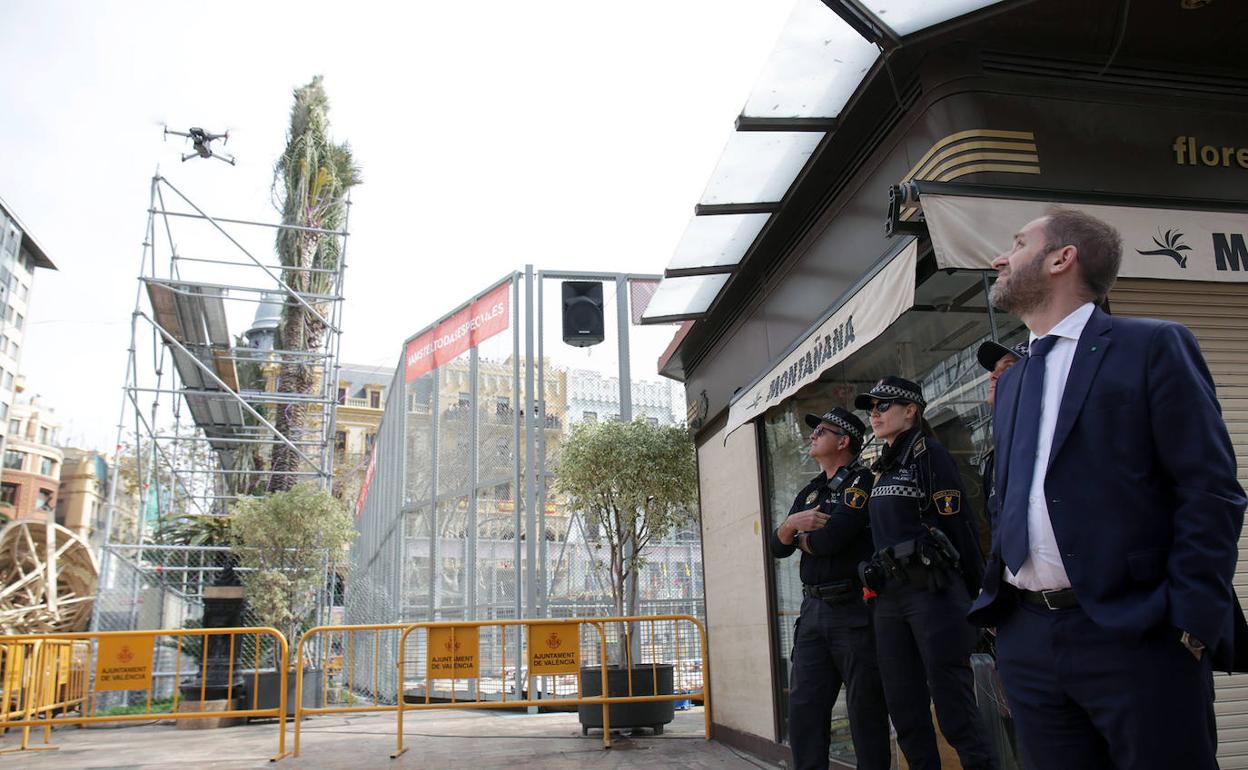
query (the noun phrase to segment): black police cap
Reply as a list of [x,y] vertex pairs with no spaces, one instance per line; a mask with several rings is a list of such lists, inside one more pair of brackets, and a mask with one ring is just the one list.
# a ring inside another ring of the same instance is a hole
[[824,422],[831,424],[845,431],[856,442],[861,444],[866,430],[864,423],[850,411],[841,407],[835,407],[822,415],[806,414],[804,418],[807,425],[812,429],[817,427]]
[[889,375],[881,379],[866,393],[858,394],[855,400],[855,408],[862,410],[869,410],[874,401],[904,401],[918,404],[921,407],[925,407],[926,403],[921,388],[918,384],[903,378]]
[[1021,359],[1028,356],[1028,342],[1024,340],[1011,348],[990,340],[982,343],[977,352],[977,359],[981,366],[988,371],[992,371],[1003,356],[1008,355],[1014,355]]

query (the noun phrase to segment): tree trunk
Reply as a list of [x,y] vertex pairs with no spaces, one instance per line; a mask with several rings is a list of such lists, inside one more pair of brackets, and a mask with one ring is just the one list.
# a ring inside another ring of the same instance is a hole
[[[625,614],[630,617],[637,616],[639,608],[638,591],[638,576],[639,566],[637,562],[636,545],[637,541],[636,532],[627,541],[627,550],[625,558],[630,566],[626,587],[626,603]],[[640,661],[639,638],[637,634],[638,624],[634,622],[627,624],[627,631],[630,641],[629,649],[630,653],[629,666]]]
[[[279,355],[295,352],[316,352],[321,347],[325,326],[293,297],[288,297],[279,336]],[[279,368],[276,392],[302,396],[311,396],[317,384],[308,359],[301,357],[294,360],[285,360]],[[300,468],[301,458],[293,448],[283,443],[273,445],[269,491],[280,491],[292,489],[298,477],[292,474]],[[277,404],[274,425],[281,436],[296,443],[303,439],[307,428],[307,404],[300,402]],[[297,267],[310,268],[319,240],[315,235],[299,239],[299,250],[292,262]],[[305,270],[287,270],[284,274],[285,281],[295,292],[306,293],[310,285],[310,274]]]

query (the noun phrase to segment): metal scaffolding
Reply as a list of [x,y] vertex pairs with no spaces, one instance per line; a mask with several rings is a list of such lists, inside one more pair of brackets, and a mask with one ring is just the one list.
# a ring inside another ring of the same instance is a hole
[[[343,285],[349,218],[336,230],[213,216],[158,173],[152,179],[128,354],[101,558],[100,601],[92,621],[96,629],[109,609],[105,594],[126,582],[134,594],[140,585],[168,584],[176,574],[178,596],[196,601],[202,586],[213,581],[213,566],[200,557],[192,568],[163,564],[167,550],[144,544],[151,526],[175,516],[184,518],[224,516],[231,501],[267,492],[275,474],[331,488]],[[258,255],[273,253],[272,235],[285,229],[340,240],[337,266],[304,268],[277,264]],[[281,350],[277,320],[281,308],[300,306],[326,330],[318,350]],[[135,527],[120,526],[118,493],[125,473],[138,499]],[[292,392],[278,374],[285,363],[306,366],[314,386],[311,393]],[[301,428],[282,433],[278,411],[298,406],[306,410]],[[293,470],[272,471],[268,463],[272,449],[283,445],[297,461]],[[286,278],[317,272],[320,285],[316,291],[296,291]],[[135,571],[134,579],[118,581],[118,570]],[[110,625],[119,624],[114,606]]]

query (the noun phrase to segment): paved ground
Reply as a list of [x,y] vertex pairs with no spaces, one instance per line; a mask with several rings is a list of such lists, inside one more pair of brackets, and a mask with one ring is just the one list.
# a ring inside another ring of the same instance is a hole
[[[702,709],[680,711],[662,736],[614,737],[611,750],[604,750],[599,732],[583,738],[575,714],[536,714],[474,710],[406,713],[405,718],[407,753],[396,760],[388,759],[395,746],[394,714],[325,716],[305,720],[300,755],[270,766],[267,758],[277,752],[277,722],[265,722],[214,730],[178,730],[169,723],[113,728],[57,728],[52,737],[57,750],[0,755],[0,767],[40,770],[116,770],[122,768],[287,768],[291,770],[318,770],[332,768],[443,769],[540,768],[544,770],[658,768],[772,770],[776,767],[702,737]],[[20,733],[12,732],[0,738],[0,750],[19,745]],[[288,748],[293,745],[293,723],[288,723]],[[41,738],[32,733],[32,746],[42,745]]]

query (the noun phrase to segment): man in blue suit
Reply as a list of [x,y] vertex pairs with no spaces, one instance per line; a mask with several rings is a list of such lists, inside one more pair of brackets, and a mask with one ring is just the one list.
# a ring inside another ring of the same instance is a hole
[[1110,316],[1098,309],[1116,278],[1121,259],[1121,238],[1111,226],[1081,212],[1056,207],[1018,232],[1011,249],[992,263],[999,275],[990,298],[995,305],[1018,315],[1030,330],[1030,355],[999,379],[994,413],[998,515],[984,587],[969,613],[973,622],[997,628],[998,666],[1029,770],[1217,768],[1210,653],[1234,641],[1233,621],[1240,611],[1231,586],[1246,501],[1236,477],[1236,460],[1208,369],[1191,331],[1177,323]]

